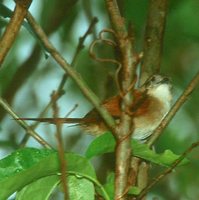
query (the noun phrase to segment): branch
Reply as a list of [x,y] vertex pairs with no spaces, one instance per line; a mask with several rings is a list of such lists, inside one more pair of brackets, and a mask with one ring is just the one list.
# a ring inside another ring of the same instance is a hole
[[179,109],[180,109],[183,104],[187,99],[189,95],[190,95],[197,85],[199,81],[199,72],[198,72],[191,81],[187,87],[179,98],[173,106],[169,112],[161,122],[159,126],[156,129],[147,143],[151,147],[158,138],[162,132],[163,130],[168,124],[175,115]]
[[[84,47],[84,42],[89,34],[90,34],[93,28],[98,21],[99,20],[95,17],[94,17],[90,24],[88,28],[82,37],[79,38],[79,42],[74,54],[72,61],[70,65],[73,67],[75,66],[75,63],[80,52]],[[64,74],[64,75],[58,87],[57,92],[60,93],[61,93],[62,88],[63,90],[64,85],[66,82],[68,76],[66,75],[68,74]]]
[[48,39],[46,35],[42,29],[36,22],[35,20],[29,12],[26,17],[29,23],[46,49],[51,55],[54,59],[63,69],[75,82],[79,87],[80,89],[87,98],[94,106],[99,113],[100,115],[112,132],[114,132],[115,121],[105,108],[104,109],[102,105],[101,107],[101,103],[97,96],[89,89],[87,85],[82,79],[78,73],[73,69],[72,68],[56,49],[51,43]]
[[[144,81],[147,77],[148,76],[154,73],[159,73],[163,46],[163,39],[165,26],[166,22],[167,4],[167,0],[150,0],[149,3],[148,13],[146,25],[145,30],[144,42],[143,53],[144,55],[141,67],[141,81]],[[138,187],[142,189],[146,186],[148,177],[148,167],[146,166],[143,171],[139,169],[139,173],[137,178],[138,186]],[[141,180],[142,184],[140,186],[140,182]],[[140,164],[140,169],[142,168]]]
[[116,170],[115,179],[115,199],[119,200],[125,199],[126,193],[126,189],[128,186],[128,173],[130,164],[131,152],[131,136],[133,131],[131,115],[127,114],[133,101],[132,90],[129,91],[129,88],[131,88],[134,78],[136,64],[137,62],[136,56],[133,48],[132,36],[129,35],[126,27],[124,19],[121,15],[116,0],[106,0],[107,7],[111,21],[115,34],[121,56],[122,72],[122,93],[124,94],[121,107],[122,111],[120,122],[116,130],[117,139],[116,152],[116,167],[115,172]]
[[149,10],[148,13],[147,22],[145,30],[144,47],[143,52],[144,50],[144,55],[142,64],[141,69],[142,72],[146,72],[148,76],[155,72],[158,73],[160,70],[161,57],[162,53],[163,42],[164,30],[166,22],[167,4],[167,0],[150,0]]
[[[3,94],[3,98],[10,104],[12,103],[14,97],[18,90],[27,80],[33,73],[37,68],[38,64],[38,63],[43,52],[41,52],[41,45],[36,45],[34,46],[32,51],[26,61],[22,63],[16,72]],[[57,0],[55,5],[51,11],[44,14],[44,17],[42,14],[42,16],[45,20],[43,21],[46,21],[46,15],[47,17],[47,21],[51,22],[53,23],[45,23],[45,27],[44,29],[46,34],[49,35],[56,31],[62,24],[70,15],[73,10],[74,5],[76,4],[77,0],[66,0],[68,1]],[[3,109],[0,109],[0,120],[4,117],[5,113]]]
[[167,169],[162,173],[155,178],[153,180],[147,187],[143,190],[142,191],[138,196],[136,199],[137,200],[141,200],[153,186],[161,180],[167,175],[172,172],[174,168],[176,168],[185,157],[195,148],[199,146],[199,141],[198,141],[194,143],[185,151],[184,152],[172,165],[171,167]]
[[[82,37],[79,38],[79,42],[75,51],[71,64],[72,67],[74,67],[76,61],[79,54],[84,47],[84,43],[87,37],[91,32],[93,28],[98,21],[98,19],[94,17],[90,24],[88,28]],[[63,88],[66,82],[68,77],[67,74],[64,74],[61,81],[60,82],[58,87],[56,91],[56,98],[57,96],[56,102],[63,94]],[[40,114],[38,117],[38,118],[42,118],[52,105],[52,98],[47,105],[46,105],[44,109]],[[20,146],[24,146],[28,140],[29,139],[29,135],[25,135],[21,142]],[[39,123],[40,122],[36,122],[33,126],[32,124],[32,128],[35,129]]]
[[[58,152],[60,164],[61,180],[63,188],[64,194],[64,200],[68,200],[69,199],[68,192],[67,182],[66,175],[66,161],[64,155],[64,149],[62,140],[62,136],[61,131],[62,125],[58,120],[56,123],[56,136],[58,144]],[[55,119],[58,118],[58,114],[59,110],[57,105],[56,102],[58,98],[57,95],[57,93],[53,92],[51,98],[53,106],[53,116]]]
[[27,13],[27,11],[29,7],[31,4],[32,0],[15,0],[16,4],[13,15],[12,16],[6,28],[0,41],[0,66],[1,66],[12,45],[15,40],[20,29],[22,23]]
[[17,116],[17,115],[7,103],[8,102],[5,102],[0,96],[0,104],[7,112],[8,113],[14,118],[21,127],[25,129],[28,134],[30,135],[42,145],[47,148],[51,148],[49,149],[53,148],[40,136],[25,123],[24,121],[20,120],[19,121],[19,116]]

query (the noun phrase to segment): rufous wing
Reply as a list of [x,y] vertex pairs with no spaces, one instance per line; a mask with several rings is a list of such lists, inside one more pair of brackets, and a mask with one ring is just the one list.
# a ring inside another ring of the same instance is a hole
[[[77,124],[92,123],[98,122],[102,120],[96,109],[94,109],[92,110],[82,118],[20,118],[17,120],[29,120],[34,121],[45,122],[54,124],[59,123],[73,123]],[[144,93],[137,90],[135,90],[133,95],[134,99],[132,106],[130,111],[134,117],[141,115],[146,112],[147,112],[149,103],[149,99],[147,97]],[[122,97],[118,96],[114,96],[104,101],[102,104],[114,118],[119,118],[121,114],[121,107],[120,109]]]

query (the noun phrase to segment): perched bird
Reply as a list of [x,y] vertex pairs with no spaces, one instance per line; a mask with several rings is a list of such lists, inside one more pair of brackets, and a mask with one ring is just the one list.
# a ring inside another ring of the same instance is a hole
[[[130,111],[134,125],[134,129],[133,138],[139,140],[143,140],[150,136],[170,109],[171,105],[172,96],[170,78],[156,74],[149,77],[143,85],[139,88],[135,90],[133,94],[134,100]],[[99,135],[104,133],[108,129],[107,127],[98,113],[95,109],[94,109],[89,112],[82,118],[19,118],[25,120],[30,120],[44,122],[52,123],[54,124],[58,122],[61,123],[66,123],[77,124],[81,126],[85,131],[93,135]],[[123,98],[120,96],[114,96],[101,103],[109,112],[115,119],[117,123],[120,119],[121,111],[120,105]]]

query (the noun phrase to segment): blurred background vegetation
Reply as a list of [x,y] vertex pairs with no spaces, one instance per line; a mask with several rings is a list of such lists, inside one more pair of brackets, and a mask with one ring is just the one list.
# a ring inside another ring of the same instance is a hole
[[[83,36],[92,20],[94,16],[98,18],[98,22],[94,28],[92,33],[86,38],[83,49],[75,61],[74,67],[82,76],[86,81],[92,90],[102,99],[113,95],[116,91],[113,78],[116,67],[112,64],[102,63],[97,62],[89,56],[89,46],[102,29],[110,27],[109,19],[107,13],[104,1],[94,0],[46,0],[41,1],[34,0],[30,8],[32,14],[43,28],[49,38],[62,55],[70,63],[72,59],[79,41],[79,37]],[[7,100],[17,114],[22,117],[37,117],[48,103],[53,90],[56,90],[62,78],[64,72],[45,51],[36,38],[27,31],[23,26],[13,47],[0,70],[0,95]],[[173,81],[173,85],[174,101],[178,98],[194,75],[199,69],[199,0],[173,0],[169,2],[169,8],[165,33],[163,57],[162,61],[161,72],[171,77]],[[170,149],[179,155],[194,142],[199,139],[199,93],[197,89],[189,98],[186,103],[177,114],[156,144],[156,151],[161,152],[166,149]],[[178,168],[151,190],[151,198],[155,196],[167,200],[174,200],[178,199],[183,200],[192,200],[199,199],[199,176],[198,172],[199,166],[199,150],[195,149],[189,156],[191,162],[187,165]],[[136,34],[135,37],[137,51],[142,51],[143,38],[148,6],[148,0],[118,0],[123,15],[128,23],[132,24]],[[22,140],[25,134],[24,130],[7,114],[0,107],[0,158],[19,148]],[[85,115],[92,107],[88,101],[83,96],[78,88],[69,78],[64,87],[65,94],[59,99],[60,114],[63,118],[77,103],[79,105],[69,117],[80,117]],[[92,136],[86,135],[82,135],[78,127],[68,127],[66,124],[63,129],[63,134],[66,151],[84,152],[85,148],[92,139]],[[56,141],[54,136],[55,128],[53,125],[41,124],[35,130],[40,134],[56,148]],[[95,51],[99,57],[108,58],[114,56],[114,50],[104,44],[96,46]],[[105,172],[111,171],[111,167],[106,167],[103,161],[109,160],[112,155],[109,155],[101,160],[96,160],[95,164],[100,176]],[[0,17],[0,33],[2,34],[9,19]],[[158,166],[153,166],[149,177],[152,177],[163,169]],[[39,144],[30,138],[26,145],[41,148]],[[12,10],[15,4],[7,0],[1,2]],[[50,110],[45,116],[52,117],[52,111]]]

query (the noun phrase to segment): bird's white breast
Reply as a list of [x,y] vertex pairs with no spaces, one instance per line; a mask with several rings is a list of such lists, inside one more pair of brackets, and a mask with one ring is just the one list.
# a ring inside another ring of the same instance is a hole
[[144,114],[141,116],[135,118],[134,121],[134,129],[133,138],[137,139],[138,140],[143,140],[150,136],[160,123],[162,119],[163,119],[170,109],[171,105],[171,101],[172,97],[169,85],[165,84],[162,84],[155,88],[151,89],[148,93],[154,100],[149,107],[148,113]]

